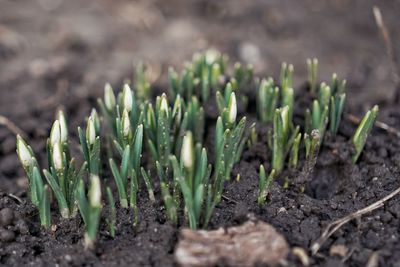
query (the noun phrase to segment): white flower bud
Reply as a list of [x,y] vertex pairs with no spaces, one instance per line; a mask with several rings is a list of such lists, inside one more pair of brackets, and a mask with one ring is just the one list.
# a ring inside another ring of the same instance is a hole
[[205,55],[206,63],[210,65],[215,62],[220,55],[220,54],[217,50],[213,49],[208,49],[210,50],[207,50]]
[[162,94],[161,99],[160,110],[165,112],[167,115],[168,117],[169,110],[167,98],[165,94]]
[[100,121],[99,117],[95,108],[93,108],[91,112],[90,118],[91,117],[93,121],[96,134],[97,137],[100,133]]
[[21,162],[24,167],[25,168],[29,167],[33,160],[34,160],[30,150],[29,150],[28,146],[22,138],[18,135],[17,138],[17,151],[19,158]]
[[90,206],[95,207],[101,207],[101,185],[99,176],[95,175],[91,175],[90,178],[90,186],[88,196],[89,194],[89,200]]
[[110,84],[108,83],[105,84],[104,93],[104,97],[105,105],[107,109],[107,110],[111,111],[115,108],[116,102],[115,96],[112,88]]
[[52,146],[53,146],[57,143],[61,141],[61,129],[59,121],[60,120],[56,120],[53,124],[50,134],[50,141]]
[[124,107],[127,111],[131,111],[132,109],[132,100],[133,102],[132,92],[128,84],[124,84],[123,93],[123,101]]
[[282,108],[281,109],[281,117],[283,124],[283,131],[285,134],[285,136],[288,131],[289,127],[289,108],[290,107],[286,106]]
[[64,115],[63,111],[59,111],[58,118],[59,123],[60,127],[60,137],[62,142],[67,142],[68,140],[68,129],[66,119]]
[[62,146],[60,142],[59,142],[53,145],[53,152],[52,156],[53,158],[53,163],[56,170],[59,171],[63,170],[63,157]]
[[91,145],[93,145],[96,139],[96,132],[94,124],[94,122],[91,116],[90,116],[88,120],[86,132],[86,136],[87,142]]
[[228,107],[228,119],[229,123],[235,123],[237,115],[237,106],[236,97],[234,92],[232,92],[229,100]]
[[123,134],[125,137],[129,136],[130,132],[131,132],[131,128],[129,115],[127,110],[125,109],[124,109],[122,117],[122,128]]
[[193,145],[193,137],[191,132],[189,130],[184,137],[182,146],[181,155],[181,161],[183,162],[183,166],[186,168],[190,169],[192,168],[194,164]]

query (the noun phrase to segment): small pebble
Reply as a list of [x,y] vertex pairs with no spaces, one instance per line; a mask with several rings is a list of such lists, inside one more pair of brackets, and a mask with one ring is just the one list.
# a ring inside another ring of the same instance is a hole
[[11,225],[14,219],[14,213],[12,209],[8,208],[3,208],[0,212],[0,222],[1,226],[6,226]]
[[0,231],[0,240],[3,242],[11,242],[15,240],[15,234],[14,232],[10,230],[3,229],[1,230]]

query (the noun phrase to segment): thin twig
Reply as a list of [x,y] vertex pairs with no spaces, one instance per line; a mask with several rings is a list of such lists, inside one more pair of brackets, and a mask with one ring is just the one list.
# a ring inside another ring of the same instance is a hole
[[4,116],[0,115],[0,125],[2,125],[6,127],[8,129],[15,135],[20,135],[24,138],[28,137],[27,136],[27,134],[14,123],[11,120]]
[[[400,130],[399,132],[396,128],[392,127],[385,123],[377,120],[375,123],[375,126],[389,133],[394,135],[399,138],[400,138]],[[350,114],[345,114],[345,118],[351,122],[355,124],[359,124],[361,121],[362,120],[358,117],[354,115]]]
[[322,233],[322,234],[311,246],[311,251],[314,256],[330,236],[345,224],[350,221],[376,209],[383,206],[386,201],[392,198],[400,192],[400,187],[385,197],[374,203],[364,208],[350,214],[329,224]]
[[8,196],[16,200],[18,200],[16,201],[20,203],[18,204],[22,204],[23,203],[22,199],[11,193],[9,193]]
[[376,6],[373,7],[373,12],[377,26],[380,31],[386,48],[386,52],[388,57],[390,61],[392,77],[392,79],[394,83],[396,88],[395,97],[395,101],[397,101],[400,95],[400,77],[399,73],[398,62],[395,51],[394,51],[391,38],[388,30],[383,20],[382,15],[380,9]]
[[238,202],[224,195],[222,195],[222,198],[231,202],[237,204]]

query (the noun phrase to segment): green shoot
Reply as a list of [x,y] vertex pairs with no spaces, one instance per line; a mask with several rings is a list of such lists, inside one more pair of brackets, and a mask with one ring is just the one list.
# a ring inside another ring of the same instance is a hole
[[258,91],[257,103],[258,111],[259,118],[260,118],[262,122],[273,122],[274,112],[277,106],[279,95],[279,89],[278,87],[274,87],[274,84],[272,78],[270,78],[267,80],[263,79],[260,84]]
[[314,129],[313,131],[312,129],[311,135],[305,134],[304,133],[304,138],[306,150],[306,160],[302,170],[303,176],[304,177],[307,182],[312,173],[317,162],[317,161],[319,150],[321,143],[321,136],[318,129]]
[[[200,225],[200,220],[203,219],[203,225],[206,224],[207,212],[202,214],[202,211],[206,211],[213,208],[212,197],[207,195],[211,192],[206,190],[209,186],[209,180],[211,173],[211,165],[208,165],[207,154],[205,149],[200,149],[200,146],[196,147],[196,152],[193,143],[193,137],[191,132],[187,132],[184,138],[181,153],[181,160],[179,163],[174,155],[170,157],[173,169],[174,180],[178,180],[185,204],[185,211],[187,209],[190,228],[197,229]],[[202,208],[204,204],[206,208]]]
[[273,179],[275,176],[275,170],[273,169],[269,175],[267,179],[266,175],[265,170],[263,165],[260,165],[259,178],[259,188],[258,203],[259,205],[263,205],[265,203],[267,195],[268,195],[269,189],[272,184]]
[[116,225],[115,227],[116,221],[116,212],[115,201],[112,193],[110,188],[108,186],[106,190],[107,192],[107,196],[109,207],[109,216],[107,220],[108,223],[110,236],[113,238],[115,237],[115,233]]
[[330,100],[332,93],[331,95],[331,90],[329,86],[328,87],[325,83],[321,83],[318,97],[318,101],[320,106],[323,107],[327,106],[329,107]]
[[332,90],[332,95],[337,95],[344,94],[346,91],[346,80],[342,80],[340,83],[339,81],[336,73],[335,72],[332,76],[331,88]]
[[100,178],[95,175],[90,175],[90,184],[88,193],[86,196],[85,188],[83,180],[80,180],[79,184],[75,193],[78,204],[79,210],[85,224],[86,231],[85,235],[84,244],[85,249],[93,249],[97,236],[99,226],[101,209],[102,209],[101,196],[101,191]]
[[289,110],[288,106],[284,106],[286,107],[280,108],[275,110],[274,120],[273,147],[273,152],[272,167],[277,173],[281,172],[284,166],[285,157],[285,153],[287,145],[289,126]]
[[143,178],[145,182],[146,187],[148,191],[149,198],[151,202],[151,203],[155,203],[155,199],[154,192],[152,186],[152,184],[150,178],[150,171],[146,172],[144,168],[142,166],[141,171],[141,173]]
[[353,163],[356,163],[361,153],[366,142],[368,136],[374,124],[378,114],[379,108],[375,105],[372,109],[367,112],[360,123],[353,136],[351,140],[352,143],[355,149],[355,153],[353,154],[352,159]]
[[292,64],[287,65],[287,63],[283,62],[281,68],[280,79],[282,91],[282,94],[285,95],[285,91],[289,88],[293,88],[293,76],[294,68]]
[[133,179],[135,176],[131,173],[136,172],[130,168],[130,161],[131,155],[130,157],[131,150],[129,145],[127,145],[123,152],[121,163],[121,168],[120,166],[119,170],[114,160],[110,158],[109,163],[118,190],[120,203],[121,207],[128,208],[128,194],[127,187],[129,182],[129,178]]
[[248,148],[250,148],[254,146],[257,142],[258,140],[258,136],[257,131],[255,125],[253,126],[255,127],[251,127],[250,132],[250,133],[247,143]]
[[100,147],[99,124],[98,120],[97,113],[93,113],[94,117],[90,116],[87,122],[86,134],[85,135],[79,126],[78,131],[81,147],[83,152],[84,158],[86,162],[89,173],[95,175],[99,175],[100,161]]
[[59,112],[59,119],[54,122],[50,135],[47,141],[47,146],[48,170],[43,170],[44,175],[54,194],[57,201],[61,216],[65,218],[75,217],[77,210],[75,198],[75,191],[78,184],[85,174],[87,162],[83,164],[79,171],[76,170],[75,165],[75,160],[70,157],[68,145],[68,141],[67,128],[64,115]]
[[17,135],[16,147],[18,156],[28,178],[29,186],[29,193],[32,204],[37,207],[40,205],[40,201],[44,185],[42,178],[38,170],[39,168],[37,161],[32,149],[23,139],[20,135]]
[[346,98],[346,94],[342,93],[344,94],[336,95],[335,95],[331,97],[330,106],[330,131],[334,137],[337,133],[341,119],[344,107],[345,100]]
[[305,114],[306,120],[305,126],[306,130],[306,133],[310,134],[313,129],[317,129],[321,134],[321,136],[323,136],[325,132],[326,126],[328,122],[329,117],[328,116],[329,109],[328,106],[321,106],[320,102],[318,100],[314,100],[312,106],[312,110],[311,114],[308,108],[306,111],[306,116]]
[[191,101],[187,104],[187,130],[191,131],[194,135],[194,141],[197,143],[202,143],[203,141],[204,132],[205,128],[205,119],[204,110],[200,103],[196,97],[192,97]]
[[179,95],[176,97],[173,109],[169,107],[167,96],[165,94],[156,98],[155,111],[151,103],[147,103],[144,109],[144,121],[143,121],[147,143],[149,150],[154,162],[158,161],[166,169],[169,165],[169,158],[170,154],[175,153],[180,150],[182,136],[187,124],[187,116],[183,115],[183,101]]
[[308,80],[310,91],[312,95],[315,95],[317,87],[317,80],[318,64],[318,60],[317,58],[309,59],[311,58],[307,59]]
[[180,195],[179,188],[179,182],[176,180],[174,180],[175,197],[172,197],[170,191],[170,185],[167,180],[166,175],[162,167],[159,162],[156,162],[157,172],[160,182],[161,192],[164,204],[166,209],[166,213],[169,220],[171,220],[175,225],[177,222],[177,208],[179,205],[178,192]]
[[298,163],[298,159],[299,147],[302,135],[301,133],[298,133],[293,142],[290,153],[289,161],[288,166],[289,164],[289,167],[294,169],[297,167]]
[[41,225],[45,228],[49,228],[51,224],[50,204],[50,190],[47,184],[43,188],[42,196],[41,197],[39,203],[40,203],[39,210],[39,214]]

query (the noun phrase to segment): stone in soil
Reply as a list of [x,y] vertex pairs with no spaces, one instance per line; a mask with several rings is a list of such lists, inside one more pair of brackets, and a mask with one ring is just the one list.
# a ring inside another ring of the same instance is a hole
[[287,255],[289,251],[288,245],[284,237],[277,232],[272,226],[266,223],[249,221],[240,226],[231,227],[226,229],[222,228],[210,231],[203,230],[195,231],[187,229],[183,229],[175,253],[175,259],[180,266],[189,267],[201,267],[224,265],[249,267],[258,264],[265,264],[269,266],[274,266],[279,264]]

